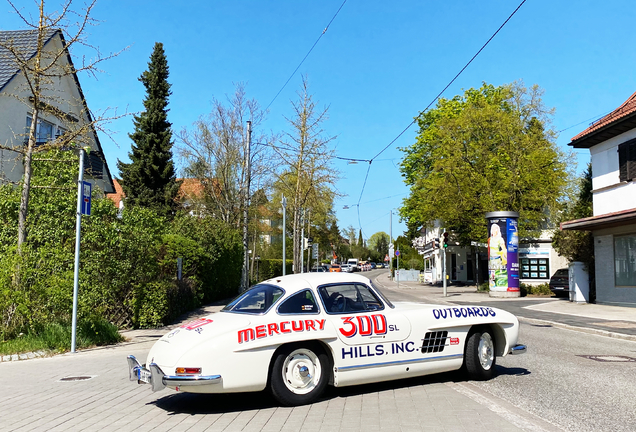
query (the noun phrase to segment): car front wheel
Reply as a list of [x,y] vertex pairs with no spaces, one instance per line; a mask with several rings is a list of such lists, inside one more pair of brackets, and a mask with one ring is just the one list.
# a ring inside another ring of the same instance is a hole
[[478,328],[471,333],[466,344],[464,360],[466,370],[470,379],[475,380],[487,380],[493,377],[496,363],[496,359],[495,340],[491,331],[486,328]]
[[318,344],[306,344],[304,345],[291,345],[283,347],[278,353],[274,361],[271,372],[270,389],[274,397],[283,405],[292,406],[302,405],[314,402],[323,392],[328,382],[329,368],[329,357]]

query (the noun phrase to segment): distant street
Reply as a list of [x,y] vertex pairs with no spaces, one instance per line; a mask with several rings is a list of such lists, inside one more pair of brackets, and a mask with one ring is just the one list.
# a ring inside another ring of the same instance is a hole
[[[521,323],[520,333],[520,342],[528,345],[528,352],[524,355],[498,358],[498,376],[492,381],[471,383],[487,392],[531,413],[567,431],[623,431],[636,431],[636,411],[633,406],[636,399],[636,342],[621,340],[558,328],[547,325]],[[421,291],[386,289],[382,290],[392,301],[422,301]],[[520,301],[493,302],[492,306],[507,309],[516,314],[520,314]],[[605,356],[596,360],[583,356]],[[535,300],[525,304],[537,304],[543,300]]]

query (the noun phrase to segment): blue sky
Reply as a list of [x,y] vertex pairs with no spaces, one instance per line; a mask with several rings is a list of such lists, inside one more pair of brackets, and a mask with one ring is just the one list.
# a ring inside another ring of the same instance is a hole
[[[212,98],[221,100],[234,91],[234,83],[245,82],[248,96],[257,99],[263,107],[268,105],[340,7],[344,0],[234,1],[101,0],[92,13],[102,23],[89,29],[88,41],[106,53],[129,49],[101,66],[104,72],[97,77],[79,76],[89,107],[98,111],[109,107],[140,112],[145,91],[137,78],[145,70],[155,41],[163,42],[169,64],[172,89],[169,118],[177,132],[210,111]],[[291,116],[290,100],[295,99],[303,73],[308,76],[311,91],[320,106],[329,106],[329,119],[324,125],[325,135],[338,136],[334,143],[338,157],[370,159],[392,141],[436,96],[522,1],[405,1],[347,0],[333,23],[296,74],[271,106],[263,129],[279,133],[287,127],[283,116]],[[556,142],[565,149],[570,138],[587,127],[593,119],[616,108],[636,90],[636,35],[633,31],[634,3],[622,0],[563,2],[551,0],[529,0],[443,96],[451,97],[470,87],[479,87],[483,81],[498,85],[522,79],[527,85],[538,84],[545,90],[544,103],[555,108],[554,129],[563,131]],[[368,164],[349,165],[341,161],[335,164],[344,176],[336,187],[343,196],[335,204],[340,227],[361,227],[366,238],[378,231],[389,232],[390,209],[397,209],[408,192],[397,167],[403,153],[397,149],[414,143],[416,129],[414,125],[372,164],[366,186],[360,197]],[[112,139],[100,136],[111,171],[117,176],[116,159],[127,160],[133,119],[127,118],[111,123]],[[0,3],[0,30],[25,29],[5,3]],[[588,151],[576,151],[580,172],[589,160]],[[398,236],[405,228],[393,214],[393,235]],[[32,1],[17,1],[27,11],[36,12]],[[353,206],[360,201],[360,212]]]

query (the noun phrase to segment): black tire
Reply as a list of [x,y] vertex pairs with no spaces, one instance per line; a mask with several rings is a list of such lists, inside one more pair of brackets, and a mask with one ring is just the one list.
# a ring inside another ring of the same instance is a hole
[[305,343],[283,346],[277,353],[270,372],[270,390],[275,399],[284,406],[295,406],[308,404],[314,402],[324,391],[329,380],[330,368],[330,358],[318,343]]
[[465,348],[464,363],[465,369],[468,375],[469,379],[481,381],[490,379],[495,375],[496,357],[496,352],[495,339],[490,329],[481,327],[470,332]]

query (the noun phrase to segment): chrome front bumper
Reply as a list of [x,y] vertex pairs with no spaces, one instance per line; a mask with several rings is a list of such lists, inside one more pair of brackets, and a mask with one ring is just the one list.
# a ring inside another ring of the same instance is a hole
[[516,355],[522,354],[526,353],[527,349],[527,346],[525,345],[517,344],[511,348],[509,354]]
[[204,385],[216,384],[221,382],[221,375],[165,375],[164,373],[156,363],[151,363],[148,369],[141,365],[133,355],[129,355],[127,358],[129,373],[129,377],[130,381],[138,381],[139,384],[146,383],[151,384],[152,391],[159,391],[163,389],[167,386],[174,387],[184,387]]

